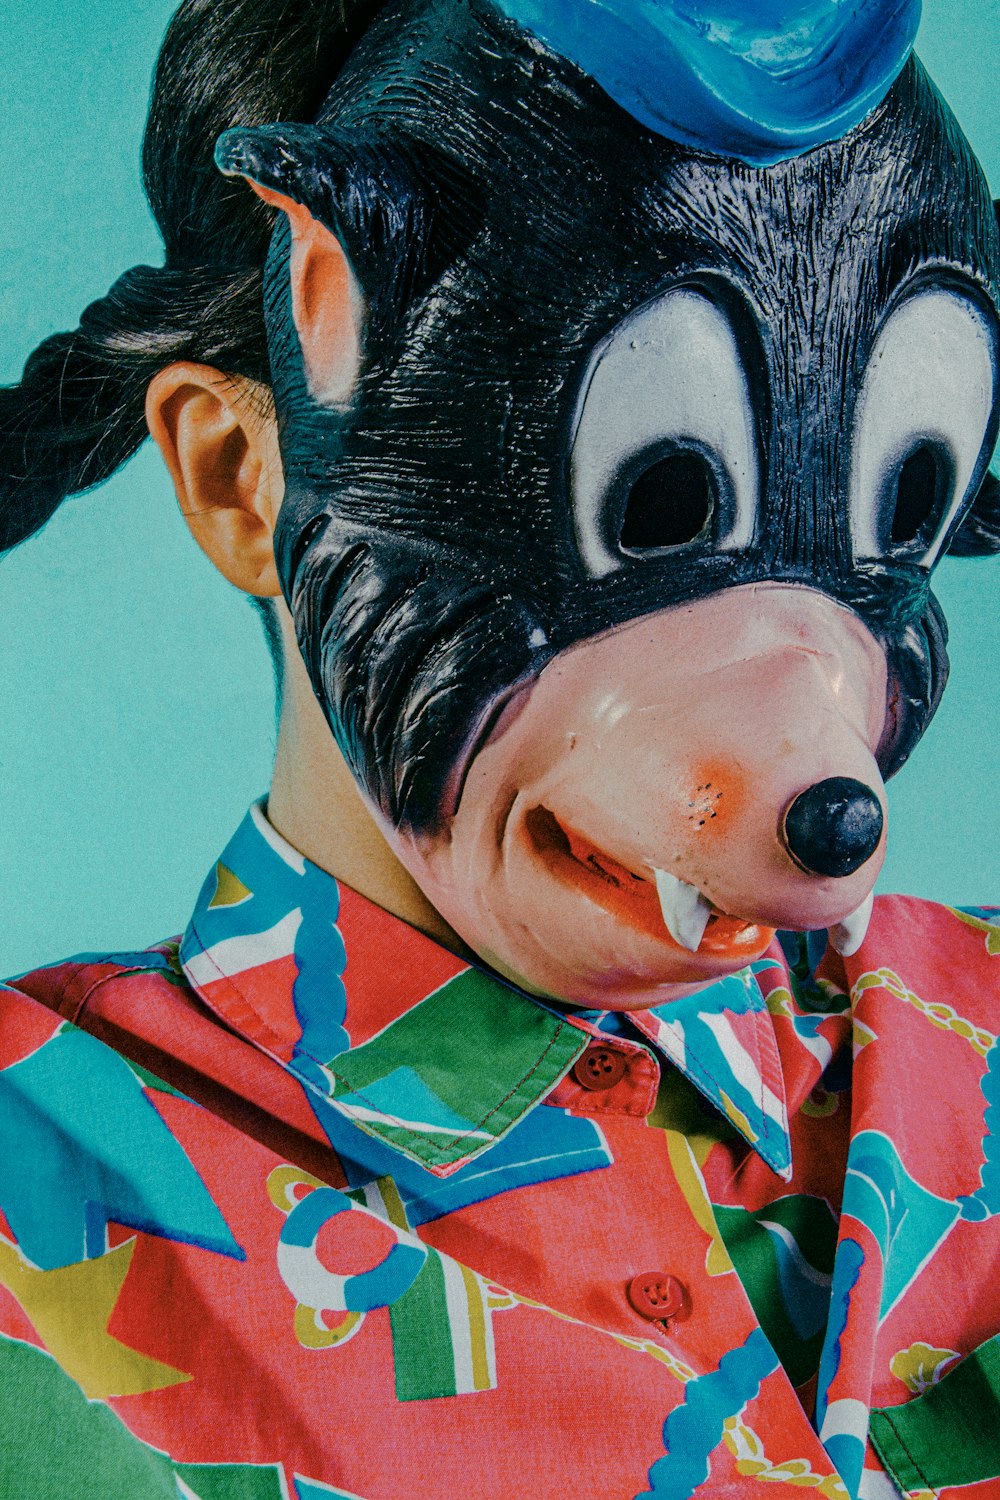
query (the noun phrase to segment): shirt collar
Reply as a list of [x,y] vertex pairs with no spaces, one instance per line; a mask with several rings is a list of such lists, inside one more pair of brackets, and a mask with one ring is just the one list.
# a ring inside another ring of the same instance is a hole
[[[594,1014],[557,1011],[451,952],[315,866],[282,838],[255,803],[209,874],[181,943],[180,960],[189,984],[224,1023],[284,1066],[311,1093],[320,1095],[353,1124],[439,1176],[448,1176],[497,1142],[554,1089],[595,1035]],[[756,979],[756,964],[681,1001],[629,1014],[629,1021],[715,1105],[779,1175],[789,1177],[791,1158],[784,1090],[773,1024]]]

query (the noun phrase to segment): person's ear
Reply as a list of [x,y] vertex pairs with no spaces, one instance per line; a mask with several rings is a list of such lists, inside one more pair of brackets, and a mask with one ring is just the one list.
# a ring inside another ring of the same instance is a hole
[[273,533],[284,492],[275,421],[268,391],[247,380],[231,377],[210,366],[180,361],[160,370],[148,386],[145,420],[170,472],[183,516],[197,543],[227,580],[245,592],[256,596],[277,596],[280,592],[274,558]]

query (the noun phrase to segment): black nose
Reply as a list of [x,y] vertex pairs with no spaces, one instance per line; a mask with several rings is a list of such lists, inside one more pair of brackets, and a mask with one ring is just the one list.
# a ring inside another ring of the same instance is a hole
[[787,809],[782,830],[785,843],[793,858],[808,872],[822,876],[844,877],[859,869],[875,852],[882,834],[883,815],[880,803],[872,789],[852,777],[832,777],[817,783],[796,797]]

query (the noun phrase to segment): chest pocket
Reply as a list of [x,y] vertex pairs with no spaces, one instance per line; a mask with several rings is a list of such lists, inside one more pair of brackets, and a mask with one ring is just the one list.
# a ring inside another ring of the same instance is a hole
[[922,1491],[940,1495],[942,1491],[1000,1477],[1000,1334],[971,1353],[922,1394],[899,1406],[877,1409],[871,1411],[869,1436],[885,1468],[902,1492]]

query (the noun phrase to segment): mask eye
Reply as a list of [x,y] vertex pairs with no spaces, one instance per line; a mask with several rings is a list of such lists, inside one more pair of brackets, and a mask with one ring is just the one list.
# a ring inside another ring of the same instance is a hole
[[951,289],[940,288],[911,295],[889,315],[874,345],[855,412],[853,462],[850,489],[850,516],[855,556],[869,558],[900,554],[931,567],[965,502],[975,494],[988,461],[995,420],[997,354],[996,333],[991,320],[970,299]]
[[670,292],[623,321],[596,350],[587,373],[575,425],[570,464],[575,526],[581,555],[593,575],[607,574],[634,556],[656,556],[693,545],[731,551],[751,544],[756,524],[759,482],[756,431],[748,381],[734,331],[724,311],[700,291],[685,287]]
[[946,452],[928,443],[921,443],[903,462],[895,477],[895,493],[889,495],[893,502],[890,530],[891,544],[906,545],[918,542],[933,530],[934,522],[939,519],[946,499],[955,487],[954,465]]
[[696,450],[681,450],[650,459],[628,488],[619,537],[620,546],[626,553],[680,546],[709,536],[719,488],[714,470],[706,457]]

